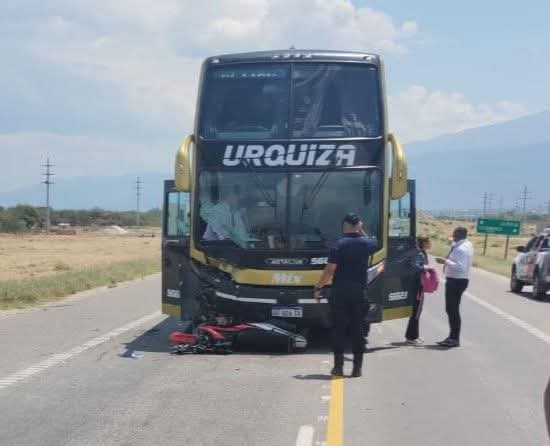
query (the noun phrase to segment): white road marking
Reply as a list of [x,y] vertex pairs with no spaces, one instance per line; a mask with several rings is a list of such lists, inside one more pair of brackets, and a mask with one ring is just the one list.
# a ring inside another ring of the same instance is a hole
[[296,441],[296,446],[311,446],[313,442],[314,433],[314,429],[312,426],[304,425],[300,427]]
[[30,377],[38,374],[52,367],[63,363],[81,353],[92,348],[107,342],[128,331],[136,328],[160,316],[158,311],[138,319],[91,340],[66,352],[55,354],[44,360],[25,369],[19,371],[0,379],[0,390],[9,387]]
[[483,307],[489,310],[498,315],[537,338],[542,341],[550,345],[550,335],[524,321],[505,312],[499,308],[487,302],[468,292],[463,293],[471,300]]

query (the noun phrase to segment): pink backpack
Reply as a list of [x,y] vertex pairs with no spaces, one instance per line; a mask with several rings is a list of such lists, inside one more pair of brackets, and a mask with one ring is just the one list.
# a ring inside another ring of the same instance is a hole
[[439,282],[438,273],[434,270],[428,270],[421,273],[421,281],[424,292],[429,293],[433,293],[438,290]]

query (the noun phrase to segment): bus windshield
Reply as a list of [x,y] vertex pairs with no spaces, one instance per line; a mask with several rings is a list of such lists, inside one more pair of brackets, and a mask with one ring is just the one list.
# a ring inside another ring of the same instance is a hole
[[367,64],[339,63],[309,63],[238,64],[211,68],[206,74],[201,107],[200,134],[205,139],[230,140],[264,140],[281,139],[359,137],[376,137],[382,134],[382,120],[379,77],[377,68]]
[[340,235],[341,217],[349,212],[355,212],[363,218],[366,234],[380,238],[381,232],[382,174],[378,168],[346,169],[327,171],[262,172],[261,176],[252,171],[203,171],[200,176],[198,228],[201,244],[237,246],[254,249],[327,249]]

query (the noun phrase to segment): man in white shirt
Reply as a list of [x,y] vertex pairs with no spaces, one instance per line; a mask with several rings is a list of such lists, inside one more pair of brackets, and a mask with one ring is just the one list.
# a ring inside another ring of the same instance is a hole
[[214,205],[205,203],[201,208],[201,217],[207,222],[207,226],[202,240],[212,241],[229,239],[241,246],[245,246],[246,242],[249,238],[249,236],[240,206],[241,196],[239,187],[236,184],[229,192],[225,200]]
[[449,319],[450,329],[450,335],[444,340],[437,343],[445,347],[458,347],[460,344],[460,333],[461,327],[460,304],[462,295],[468,287],[469,282],[470,270],[472,265],[474,252],[472,243],[467,238],[467,228],[459,227],[453,231],[453,244],[450,252],[447,258],[436,258],[437,262],[444,265],[444,270],[446,277],[445,293],[446,305],[446,311]]

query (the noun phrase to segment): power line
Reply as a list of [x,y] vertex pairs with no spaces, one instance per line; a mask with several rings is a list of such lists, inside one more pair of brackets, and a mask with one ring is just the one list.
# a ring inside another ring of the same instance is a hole
[[141,192],[143,188],[142,186],[142,182],[139,177],[137,177],[136,182],[135,191],[136,189],[136,226],[140,226],[140,199],[142,194]]
[[55,174],[51,172],[51,168],[56,165],[51,164],[48,156],[46,164],[41,166],[46,168],[46,171],[42,174],[45,176],[45,180],[41,182],[46,185],[46,232],[49,233],[50,231],[50,186],[55,184],[51,179]]

